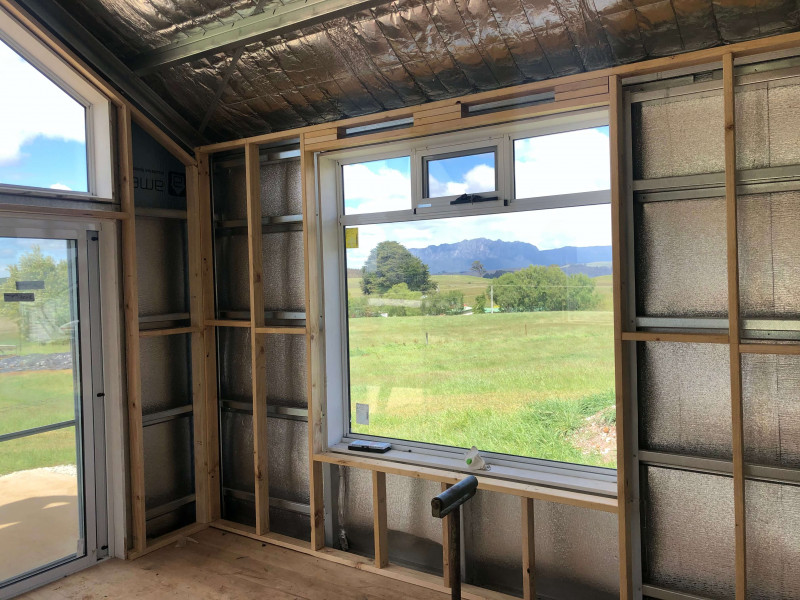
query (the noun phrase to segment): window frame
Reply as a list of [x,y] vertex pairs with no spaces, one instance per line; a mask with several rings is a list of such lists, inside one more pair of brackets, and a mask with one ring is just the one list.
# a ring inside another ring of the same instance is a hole
[[[562,208],[611,203],[610,189],[530,198],[514,198],[513,144],[515,140],[608,125],[608,110],[603,108],[542,117],[515,124],[345,150],[317,153],[316,158],[318,192],[317,205],[321,221],[320,233],[323,288],[325,300],[321,317],[327,323],[325,341],[326,371],[324,443],[326,448],[346,453],[348,442],[358,439],[391,442],[392,450],[380,459],[458,470],[465,450],[453,446],[350,433],[349,339],[347,304],[345,229],[353,226]],[[458,147],[486,148],[488,139],[498,139],[498,159],[495,170],[501,194],[497,202],[454,205],[440,203],[430,207],[419,207],[423,186],[423,161],[425,157],[441,155]],[[411,176],[412,209],[344,215],[344,197],[343,166],[392,158],[411,155]],[[481,455],[493,469],[481,475],[513,478],[528,482],[605,495],[616,495],[617,469],[482,451]],[[505,164],[500,163],[500,156],[506,156]]]
[[0,7],[0,40],[85,108],[87,173],[87,191],[53,190],[48,188],[0,183],[0,193],[35,195],[53,198],[112,202],[114,197],[113,176],[113,156],[110,100],[85,79],[42,42]]

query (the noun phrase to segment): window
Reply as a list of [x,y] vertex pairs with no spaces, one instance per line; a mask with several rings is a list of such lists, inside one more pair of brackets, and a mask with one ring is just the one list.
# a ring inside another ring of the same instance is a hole
[[[468,151],[431,151],[424,141],[406,147],[411,162],[401,188],[418,191],[415,207],[429,197],[489,193],[496,202],[434,203],[424,211],[408,210],[382,211],[385,185],[375,181],[375,161],[358,163],[359,154],[330,159],[342,182],[344,213],[328,220],[336,230],[326,235],[325,257],[337,256],[339,282],[326,264],[326,290],[342,286],[341,303],[328,319],[342,322],[340,343],[328,347],[343,349],[342,363],[329,359],[329,398],[337,396],[331,387],[341,380],[342,439],[389,439],[397,449],[458,456],[474,444],[492,460],[534,465],[547,461],[576,464],[565,469],[616,468],[615,405],[608,135],[602,117],[593,116],[588,126],[553,132],[553,125],[495,135],[497,146],[489,149],[476,140]],[[348,205],[375,208],[348,214]],[[363,190],[358,199],[351,190]]]
[[111,143],[108,100],[0,9],[0,76],[6,84],[0,98],[0,185],[13,191],[19,188],[32,188],[63,196],[91,196],[97,199],[112,199]]
[[410,164],[410,156],[401,157],[346,165],[342,166],[344,183],[343,190],[344,212],[347,215],[411,209]]

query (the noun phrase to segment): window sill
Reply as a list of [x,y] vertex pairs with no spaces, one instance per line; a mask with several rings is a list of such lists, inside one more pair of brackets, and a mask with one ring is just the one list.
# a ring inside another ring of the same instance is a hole
[[[393,450],[381,455],[368,455],[348,450],[345,444],[336,444],[329,451],[313,455],[314,461],[417,478],[451,484],[458,482],[466,475],[473,474],[478,478],[480,489],[614,513],[618,511],[616,484],[573,476],[563,476],[537,472],[532,469],[524,469],[493,465],[491,471],[470,471],[464,468],[457,459],[435,458],[427,455]],[[579,485],[585,491],[577,491],[570,483]]]

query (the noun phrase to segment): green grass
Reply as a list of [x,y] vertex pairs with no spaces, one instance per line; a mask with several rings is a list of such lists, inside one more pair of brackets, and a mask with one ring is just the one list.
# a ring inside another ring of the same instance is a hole
[[601,455],[585,455],[572,444],[571,438],[589,416],[602,411],[604,421],[614,401],[613,319],[610,311],[494,314],[447,317],[362,318],[350,320],[350,359],[353,411],[357,402],[370,404],[370,426],[353,425],[354,432],[465,447],[475,445],[484,450],[570,462],[614,467]]
[[66,335],[63,339],[47,343],[41,343],[28,341],[20,339],[19,330],[17,324],[5,318],[0,318],[0,345],[16,346],[15,351],[0,351],[0,359],[4,356],[15,355],[41,354],[68,352],[70,349],[70,341]]
[[[73,419],[74,415],[73,383],[71,370],[57,371],[38,371],[0,374],[0,434],[8,433]],[[63,429],[0,443],[0,476],[16,471],[58,465],[75,464],[75,430],[71,427]]]

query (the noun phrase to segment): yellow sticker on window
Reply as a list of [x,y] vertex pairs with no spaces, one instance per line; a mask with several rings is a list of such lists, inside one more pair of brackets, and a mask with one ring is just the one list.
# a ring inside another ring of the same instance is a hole
[[358,238],[358,228],[346,228],[345,231],[345,245],[347,249],[356,249],[359,247]]

